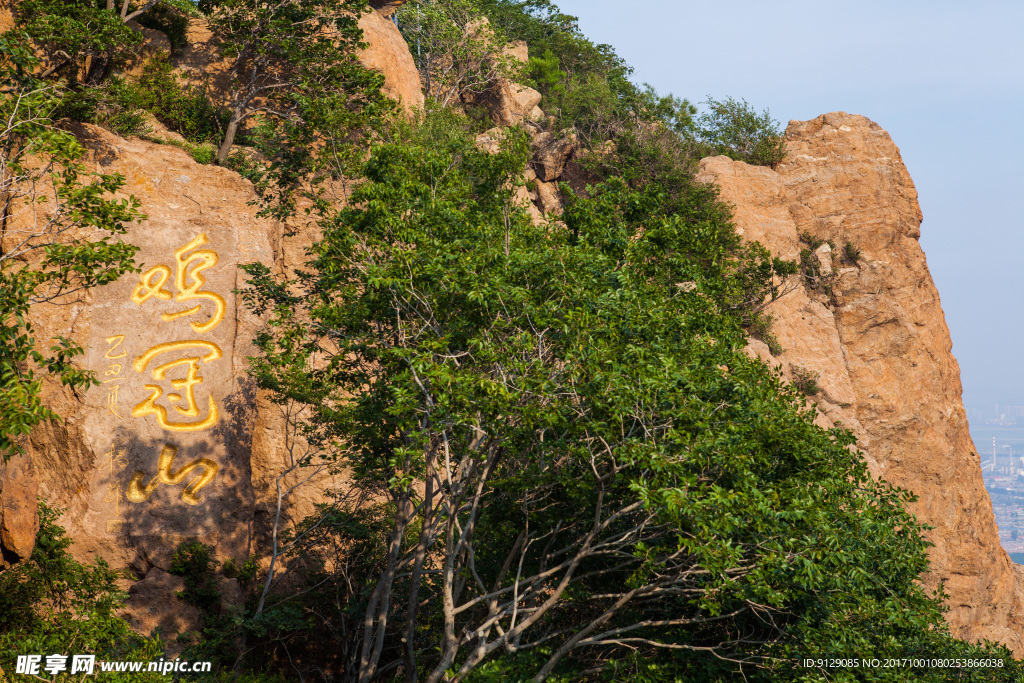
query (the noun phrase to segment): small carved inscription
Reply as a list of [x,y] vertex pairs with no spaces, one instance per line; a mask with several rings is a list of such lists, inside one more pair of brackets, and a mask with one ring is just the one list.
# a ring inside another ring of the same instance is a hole
[[[107,411],[120,419],[124,419],[119,410],[119,396],[120,382],[127,379],[123,374],[123,363],[109,363],[104,373],[102,384],[107,385]],[[114,353],[125,339],[124,335],[114,335],[105,339],[109,346],[104,358],[115,360],[126,357],[128,353],[123,350],[118,354]]]

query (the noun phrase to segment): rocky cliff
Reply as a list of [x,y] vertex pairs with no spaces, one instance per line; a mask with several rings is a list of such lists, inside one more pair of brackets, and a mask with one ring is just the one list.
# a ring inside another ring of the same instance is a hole
[[[261,261],[282,269],[298,263],[308,235],[288,238],[282,224],[257,216],[252,186],[230,170],[197,164],[182,150],[83,126],[76,130],[97,170],[124,174],[126,193],[139,197],[149,218],[131,230],[129,240],[139,246],[143,272],[63,304],[35,309],[40,339],[59,332],[73,337],[88,350],[85,363],[103,383],[80,397],[50,385],[46,399],[66,421],[37,429],[25,455],[0,468],[0,548],[5,563],[28,556],[37,526],[33,501],[37,493],[61,506],[79,557],[102,556],[140,578],[131,591],[136,626],[177,629],[188,615],[183,606],[166,603],[177,580],[166,572],[178,541],[197,536],[214,545],[220,558],[246,558],[276,510],[276,477],[291,464],[277,409],[261,400],[246,378],[246,360],[258,321],[234,300],[242,262]],[[778,346],[751,339],[750,349],[791,379],[817,374],[812,391],[823,427],[838,422],[853,430],[873,474],[918,493],[913,512],[934,527],[930,587],[942,582],[949,596],[949,620],[958,636],[1003,641],[1024,657],[1024,580],[1000,548],[991,506],[968,432],[957,367],[937,294],[918,241],[921,218],[914,186],[888,133],[866,118],[836,113],[788,126],[788,159],[774,170],[715,157],[701,162],[701,179],[719,184],[746,239],[757,240],[783,258],[797,258],[806,241],[825,241],[814,253],[818,277],[813,286],[795,286],[770,306]],[[385,72],[390,94],[412,108],[423,103],[415,67],[401,37],[384,15],[398,2],[380,2],[381,13],[363,19],[369,45],[363,60]],[[536,217],[561,207],[556,185],[574,148],[571,142],[533,126],[535,160],[527,174],[536,190],[522,193]],[[492,114],[497,123],[542,118],[532,90],[499,86]],[[299,517],[336,475],[325,473],[309,488],[314,493],[291,501],[284,514]],[[186,51],[178,67],[207,73],[211,63]],[[480,146],[493,145],[501,135],[498,128],[479,137]],[[860,258],[847,258],[840,252],[849,241]]]
[[889,134],[865,117],[839,112],[789,124],[786,134],[789,154],[777,170],[750,166],[721,156],[701,161],[702,178],[720,185],[723,199],[735,205],[735,222],[746,238],[761,241],[777,255],[790,259],[820,240],[838,247],[819,247],[814,256],[822,265],[818,287],[803,286],[779,298],[768,308],[776,320],[773,331],[782,349],[774,355],[765,343],[752,339],[750,349],[792,380],[799,374],[818,374],[815,400],[822,427],[840,422],[855,433],[873,474],[914,492],[919,498],[911,507],[920,520],[932,526],[931,570],[924,580],[933,589],[941,582],[949,596],[947,618],[956,634],[969,640],[992,639],[1008,644],[1019,656],[1024,655],[1024,600],[1020,570],[1000,547],[989,494],[984,489],[979,457],[974,451],[961,398],[960,374],[938,296],[918,240],[922,218],[915,187]]

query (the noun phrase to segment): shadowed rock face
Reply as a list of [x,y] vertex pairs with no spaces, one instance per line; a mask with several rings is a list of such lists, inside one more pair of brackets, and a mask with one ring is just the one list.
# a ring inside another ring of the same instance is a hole
[[992,639],[1008,644],[1020,657],[1024,652],[1024,607],[1016,569],[1000,546],[989,496],[984,488],[978,455],[974,451],[963,406],[959,371],[938,296],[918,240],[922,217],[913,183],[889,134],[865,117],[834,112],[806,122],[791,121],[786,133],[789,154],[775,172],[718,157],[701,161],[702,179],[719,182],[723,199],[736,205],[735,222],[746,238],[761,241],[777,255],[791,259],[799,248],[798,234],[805,233],[836,244],[840,253],[849,241],[862,251],[856,265],[838,255],[831,294],[799,289],[774,302],[769,310],[777,317],[773,330],[784,350],[775,358],[764,343],[752,341],[750,350],[776,366],[790,379],[796,366],[820,373],[818,402],[819,422],[826,427],[838,420],[855,433],[873,474],[917,493],[918,501],[911,506],[918,518],[932,526],[931,572],[924,578],[930,589],[942,582],[949,597],[947,618],[956,634],[969,640]]

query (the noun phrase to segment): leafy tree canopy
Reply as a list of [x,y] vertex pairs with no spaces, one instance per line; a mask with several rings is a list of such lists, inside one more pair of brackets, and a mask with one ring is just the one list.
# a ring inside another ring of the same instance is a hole
[[[340,635],[353,681],[402,668],[406,680],[579,680],[583,677],[643,680],[801,679],[810,673],[792,666],[799,655],[904,656],[922,653],[1007,653],[956,642],[942,624],[940,603],[915,581],[927,565],[922,528],[904,507],[912,495],[871,478],[847,431],[819,429],[801,395],[783,384],[767,367],[743,354],[745,319],[770,290],[775,266],[762,247],[742,245],[711,187],[681,184],[671,200],[656,186],[611,179],[570,204],[563,225],[535,225],[512,199],[527,153],[526,139],[512,134],[499,154],[480,152],[443,112],[376,148],[351,205],[329,217],[305,274],[285,283],[257,264],[246,300],[272,318],[254,362],[255,376],[279,403],[302,407],[301,436],[353,477],[354,489],[381,501],[375,508],[341,501],[316,523],[305,552],[322,557],[377,533],[378,550],[356,576],[345,571],[346,610],[320,613],[328,630]],[[903,671],[857,671],[863,680],[905,680]],[[920,670],[921,681],[942,677]]]

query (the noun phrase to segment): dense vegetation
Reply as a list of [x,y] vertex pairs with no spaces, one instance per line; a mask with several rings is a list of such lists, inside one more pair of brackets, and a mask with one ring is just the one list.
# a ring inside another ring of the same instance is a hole
[[[40,504],[40,527],[32,555],[28,560],[0,573],[0,652],[4,656],[0,666],[13,673],[13,655],[32,653],[91,653],[102,659],[129,659],[148,660],[158,658],[162,652],[160,640],[140,637],[117,614],[126,596],[118,585],[119,574],[101,560],[92,565],[83,564],[72,558],[68,551],[72,541],[56,521],[61,511]],[[109,674],[108,681],[157,681],[162,679],[156,674],[130,675]]]
[[[61,341],[49,357],[37,352],[25,314],[41,294],[102,285],[133,269],[132,249],[112,239],[140,215],[136,203],[109,200],[122,181],[114,175],[88,179],[77,162],[81,148],[53,122],[64,116],[146,136],[147,113],[183,137],[197,160],[227,164],[256,182],[266,212],[289,217],[303,194],[322,233],[304,269],[287,277],[253,263],[241,298],[266,320],[251,374],[288,416],[286,439],[303,450],[291,470],[347,472],[353,485],[295,528],[275,527],[263,555],[220,562],[200,539],[181,544],[169,569],[186,581],[180,597],[203,614],[199,632],[181,635],[187,659],[213,659],[222,677],[387,681],[947,680],[948,670],[926,668],[825,670],[794,665],[802,657],[1000,657],[1003,669],[963,670],[962,680],[1012,680],[1023,673],[1002,646],[958,642],[943,623],[941,601],[917,582],[927,563],[923,528],[905,509],[912,494],[871,479],[848,431],[819,429],[802,393],[741,352],[748,334],[771,335],[763,304],[802,267],[740,240],[714,188],[694,182],[696,161],[711,153],[772,165],[786,154],[776,123],[740,99],[708,100],[703,115],[690,102],[633,85],[629,68],[608,46],[594,45],[548,0],[424,0],[403,6],[398,20],[433,96],[423,117],[404,121],[380,93],[381,78],[358,65],[357,0],[268,3],[247,0],[123,4],[78,1],[62,16],[48,0],[21,0],[18,26],[0,38],[5,81],[5,198],[39,167],[21,162],[30,154],[52,160],[43,170],[68,208],[55,216],[42,259],[0,261],[0,294],[6,297],[0,444],[8,450],[47,414],[27,361],[80,389],[95,381],[71,362],[80,349]],[[115,612],[123,597],[108,566],[75,563],[54,512],[44,507],[36,551],[28,561],[0,573],[0,667],[15,653],[80,647],[105,656],[156,656],[162,641],[135,638]],[[496,154],[477,150],[474,134],[490,124],[479,97],[490,78],[525,78],[541,91],[552,129],[575,132],[583,147],[561,220],[536,224],[515,198],[531,153],[527,132],[512,128]],[[236,84],[224,100],[186,82],[159,55],[127,77],[139,38],[125,23],[130,15],[171,32],[180,51],[189,17],[204,16],[235,66]],[[496,44],[525,39],[533,56],[524,68],[497,56]],[[330,200],[328,181],[361,178],[345,205]],[[236,579],[245,597],[228,605],[219,577]],[[86,243],[72,228],[103,229],[113,237]]]

